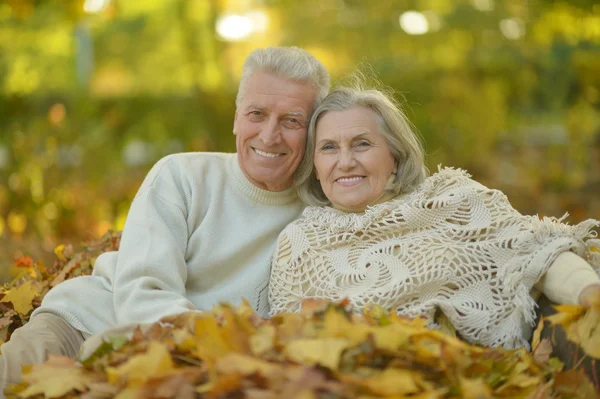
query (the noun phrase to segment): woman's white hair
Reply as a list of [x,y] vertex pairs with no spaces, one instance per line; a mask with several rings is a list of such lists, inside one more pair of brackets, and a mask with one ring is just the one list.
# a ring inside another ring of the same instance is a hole
[[239,107],[245,92],[248,79],[257,71],[261,71],[271,73],[278,77],[312,85],[317,89],[317,93],[315,106],[319,104],[326,96],[330,87],[330,78],[327,70],[322,63],[307,51],[297,47],[269,47],[254,50],[247,58],[244,64],[243,71],[236,99],[236,106]]
[[322,116],[329,111],[343,111],[359,107],[363,107],[373,110],[378,116],[378,122],[380,129],[397,164],[397,171],[393,184],[387,186],[386,190],[393,196],[414,191],[425,179],[430,174],[425,164],[425,153],[421,141],[413,129],[409,121],[403,112],[400,105],[391,95],[379,90],[363,88],[364,77],[357,73],[354,85],[337,87],[325,98],[314,112],[310,121],[305,156],[295,175],[295,185],[301,200],[310,205],[330,205],[330,201],[325,195],[315,174],[313,159],[315,149],[317,124]]

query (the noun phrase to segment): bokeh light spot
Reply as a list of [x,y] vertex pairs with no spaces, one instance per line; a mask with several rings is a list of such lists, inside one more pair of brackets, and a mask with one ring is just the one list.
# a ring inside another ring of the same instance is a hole
[[420,12],[416,11],[407,11],[400,16],[399,21],[401,27],[407,34],[412,35],[421,35],[427,33],[429,30],[429,24],[424,14]]

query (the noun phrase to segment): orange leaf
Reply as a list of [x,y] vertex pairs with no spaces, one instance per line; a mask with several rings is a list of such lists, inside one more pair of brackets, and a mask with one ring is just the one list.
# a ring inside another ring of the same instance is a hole
[[28,256],[23,256],[14,260],[15,267],[16,266],[25,268],[32,267],[34,263],[32,258]]

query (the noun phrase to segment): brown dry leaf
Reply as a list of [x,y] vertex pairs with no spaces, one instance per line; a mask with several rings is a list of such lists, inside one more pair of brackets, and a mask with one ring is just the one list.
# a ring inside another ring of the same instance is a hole
[[532,355],[536,361],[542,364],[546,364],[549,360],[553,350],[552,344],[550,338],[545,338],[539,342],[533,351]]
[[5,291],[5,296],[1,300],[1,302],[11,302],[15,311],[22,315],[27,315],[33,308],[32,301],[39,293],[31,282],[27,282],[22,285],[12,288],[6,292]]
[[58,275],[54,278],[50,284],[51,287],[53,287],[64,281],[71,272],[75,269],[81,266],[81,256],[75,256],[75,258],[71,259],[61,270]]
[[92,375],[85,373],[84,369],[77,365],[75,361],[67,357],[50,355],[49,359],[46,363],[33,365],[28,373],[23,375],[23,380],[30,385],[26,389],[19,393],[19,397],[25,398],[36,395],[41,394],[48,398],[58,398],[72,391],[76,391],[83,392],[87,390],[87,386],[98,380]]
[[3,329],[9,325],[12,321],[12,317],[18,314],[13,309],[9,309],[8,311],[4,313],[2,318],[0,318],[0,330]]
[[147,352],[132,357],[125,363],[115,368],[111,367],[107,368],[108,381],[113,384],[122,385],[132,388],[138,387],[142,385],[149,379],[153,377],[171,372],[174,368],[174,363],[168,350],[164,344],[156,341],[150,341]]
[[599,396],[594,387],[582,370],[567,370],[556,374],[554,380],[554,391],[557,397],[575,399],[591,399],[598,398]]

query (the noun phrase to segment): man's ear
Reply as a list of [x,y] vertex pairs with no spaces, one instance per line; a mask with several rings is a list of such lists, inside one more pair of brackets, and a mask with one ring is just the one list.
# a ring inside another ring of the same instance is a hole
[[234,116],[234,117],[233,134],[236,135],[236,131],[237,129],[236,127],[238,115],[237,111],[236,109]]

